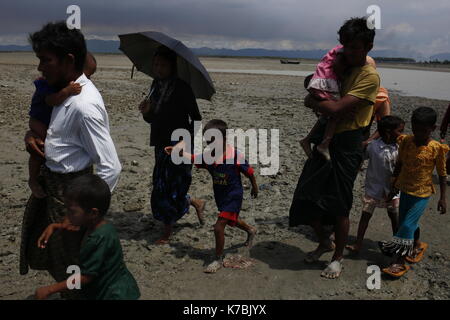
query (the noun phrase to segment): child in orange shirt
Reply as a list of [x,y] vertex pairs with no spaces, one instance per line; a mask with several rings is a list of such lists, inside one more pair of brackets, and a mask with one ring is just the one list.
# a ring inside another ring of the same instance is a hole
[[387,255],[396,255],[395,261],[387,268],[382,271],[394,277],[402,277],[410,268],[405,262],[415,263],[421,261],[428,246],[425,242],[419,241],[420,231],[418,223],[427,206],[430,197],[435,191],[432,179],[433,171],[436,167],[439,177],[440,189],[440,197],[437,210],[442,214],[446,214],[446,157],[449,147],[431,139],[431,134],[436,128],[437,114],[431,107],[421,107],[414,110],[411,120],[413,135],[404,136],[400,143],[398,160],[392,179],[393,187],[389,199],[393,197],[399,188],[401,192],[399,212],[399,228],[392,240],[379,243],[381,251]]

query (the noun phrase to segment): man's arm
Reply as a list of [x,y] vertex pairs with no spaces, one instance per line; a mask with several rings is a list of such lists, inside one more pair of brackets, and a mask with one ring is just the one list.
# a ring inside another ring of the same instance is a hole
[[446,135],[448,128],[448,127],[450,120],[450,103],[445,114],[442,120],[440,128],[440,133],[441,139],[444,139]]
[[[386,100],[381,104],[376,112],[377,117],[381,119],[382,118],[385,116],[386,116],[390,115],[391,111],[389,100]],[[363,145],[367,145],[370,141],[377,139],[381,136],[380,135],[378,131],[377,129],[367,140],[363,142]]]
[[346,95],[337,101],[327,100],[319,101],[313,98],[310,94],[305,97],[305,106],[326,115],[335,117],[341,115],[348,113],[352,113],[359,107],[367,105],[368,101],[356,97],[351,95]]
[[81,137],[83,144],[83,146],[93,161],[96,165],[96,173],[109,185],[111,192],[117,184],[121,169],[121,165],[113,142],[109,132],[109,128],[101,116],[83,115],[81,121]]

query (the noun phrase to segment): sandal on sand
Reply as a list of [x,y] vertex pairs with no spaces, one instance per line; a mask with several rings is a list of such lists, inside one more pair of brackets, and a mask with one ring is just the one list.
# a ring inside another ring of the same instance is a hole
[[325,249],[321,249],[317,248],[317,249],[311,252],[308,252],[304,260],[307,263],[313,263],[319,261],[320,257],[325,253],[334,251],[335,247],[334,243],[332,243],[332,248]]
[[[405,273],[409,271],[410,267],[411,266],[399,264],[393,264],[387,268],[382,269],[383,272],[393,277],[398,278],[402,277]],[[398,270],[397,272],[394,270]]]
[[414,249],[414,251],[415,255],[411,256],[406,256],[406,260],[410,263],[417,263],[421,261],[423,259],[424,255],[425,252],[428,247],[428,244],[422,241],[419,247],[420,248]]
[[210,263],[204,271],[206,273],[216,273],[222,266],[223,262],[218,260],[216,260],[211,263],[211,265]]
[[342,271],[343,267],[342,263],[343,261],[343,259],[339,259],[341,260],[335,260],[333,261],[322,271],[321,276],[326,278],[329,279],[335,279],[339,277]]

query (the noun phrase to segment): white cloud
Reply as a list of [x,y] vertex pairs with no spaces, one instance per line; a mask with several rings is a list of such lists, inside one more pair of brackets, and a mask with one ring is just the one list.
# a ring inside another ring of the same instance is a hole
[[391,35],[394,33],[403,36],[407,36],[414,32],[415,30],[413,26],[412,26],[408,23],[402,23],[398,24],[389,26],[388,27],[386,32]]

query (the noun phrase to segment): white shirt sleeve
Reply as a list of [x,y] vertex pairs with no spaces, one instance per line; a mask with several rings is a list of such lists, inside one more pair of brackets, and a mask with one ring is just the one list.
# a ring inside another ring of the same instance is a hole
[[109,186],[112,192],[117,183],[122,168],[113,142],[109,132],[108,126],[102,118],[90,115],[84,115],[81,120],[80,131],[80,136],[83,143],[83,146],[96,166],[96,174],[102,178]]

